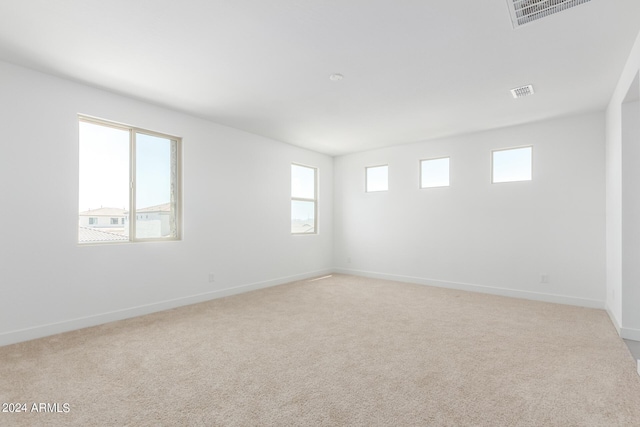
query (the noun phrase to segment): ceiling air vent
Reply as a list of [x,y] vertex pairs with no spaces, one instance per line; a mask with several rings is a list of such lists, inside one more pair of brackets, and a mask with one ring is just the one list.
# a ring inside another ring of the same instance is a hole
[[507,0],[510,11],[514,29],[528,23],[591,1],[589,0]]
[[511,92],[514,98],[520,98],[535,94],[534,93],[533,86],[531,85],[527,85],[525,86],[520,87],[512,89],[511,88]]

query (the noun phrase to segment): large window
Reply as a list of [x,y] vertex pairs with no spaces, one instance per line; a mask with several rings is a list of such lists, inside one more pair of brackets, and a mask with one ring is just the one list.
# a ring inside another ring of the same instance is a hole
[[317,168],[293,164],[291,164],[291,234],[312,234],[317,233]]
[[429,188],[449,186],[449,157],[444,158],[426,159],[420,161],[421,167],[421,182],[420,184],[421,188]]
[[532,146],[495,150],[492,153],[492,183],[498,183],[524,181],[530,181],[532,178]]
[[[79,117],[79,224],[78,243],[95,243],[158,240],[174,240],[180,238],[180,189],[179,178],[181,142],[179,138],[131,127],[83,117]],[[99,217],[105,217],[105,222],[100,222]],[[117,217],[121,217],[119,225]]]
[[388,165],[382,165],[378,166],[366,167],[365,172],[366,185],[365,192],[373,192],[388,191]]

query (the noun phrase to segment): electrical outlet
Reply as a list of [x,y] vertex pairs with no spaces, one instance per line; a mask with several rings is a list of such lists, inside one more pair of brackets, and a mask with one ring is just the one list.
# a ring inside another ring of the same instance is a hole
[[542,273],[544,274],[540,274],[540,283],[545,284],[546,284],[550,283],[550,279],[548,274]]
[[213,283],[215,280],[215,275],[213,273],[209,273],[209,278],[208,276],[209,283]]

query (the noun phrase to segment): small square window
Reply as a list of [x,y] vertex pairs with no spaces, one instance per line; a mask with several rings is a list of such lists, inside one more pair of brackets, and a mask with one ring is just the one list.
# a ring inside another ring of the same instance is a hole
[[113,225],[118,225],[119,223],[119,222],[118,218],[110,218],[110,224]]
[[449,180],[449,157],[443,158],[427,159],[421,161],[421,188],[445,187],[450,185]]
[[383,165],[379,166],[366,167],[366,192],[375,192],[388,191],[388,165]]
[[532,146],[527,147],[496,150],[492,151],[492,183],[498,183],[524,181],[528,181],[532,180]]

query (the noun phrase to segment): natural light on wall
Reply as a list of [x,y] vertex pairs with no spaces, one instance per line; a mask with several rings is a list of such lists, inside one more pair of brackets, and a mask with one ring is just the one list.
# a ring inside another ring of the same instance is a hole
[[365,168],[366,180],[366,192],[375,192],[388,191],[388,165],[383,165],[379,166],[374,166]]
[[492,153],[492,183],[498,183],[524,181],[530,181],[532,178],[532,146],[526,147],[495,150]]
[[444,158],[440,158],[421,160],[421,188],[427,188],[444,187],[449,186],[449,157]]

